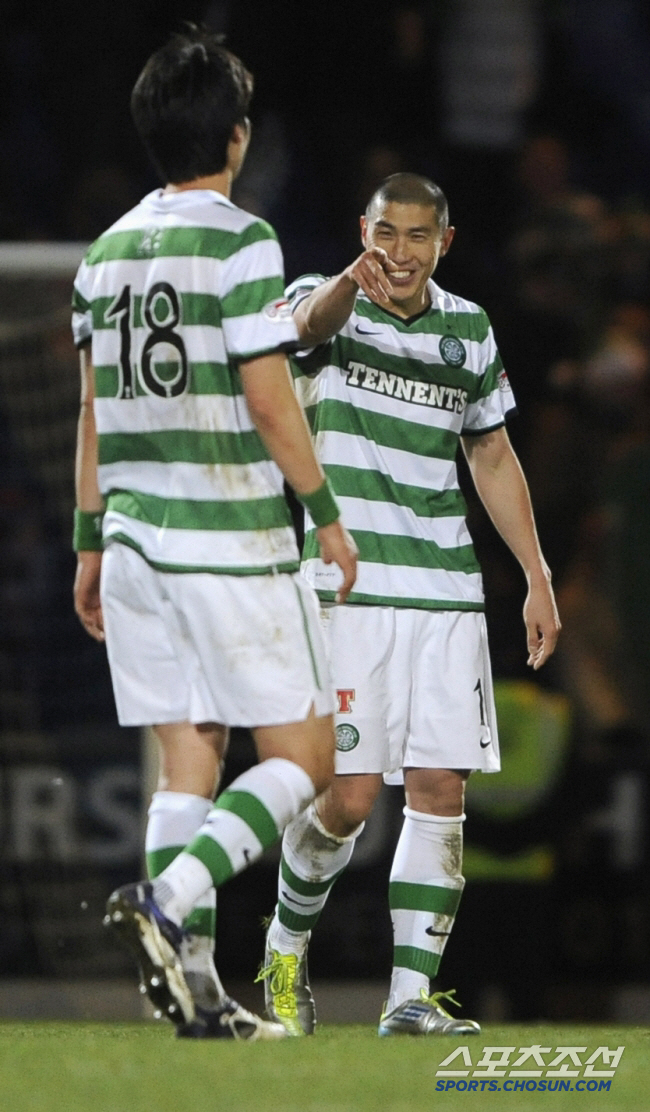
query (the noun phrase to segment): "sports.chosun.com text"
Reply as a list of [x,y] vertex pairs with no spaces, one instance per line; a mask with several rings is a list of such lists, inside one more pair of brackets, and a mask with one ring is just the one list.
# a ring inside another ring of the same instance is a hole
[[591,1092],[608,1091],[625,1048],[621,1046],[613,1049],[602,1045],[588,1055],[587,1046],[559,1046],[554,1049],[536,1044],[517,1048],[513,1046],[483,1046],[475,1063],[469,1046],[459,1045],[441,1062],[437,1071],[436,1091],[478,1092],[489,1091],[515,1092],[520,1091],[587,1091]]
[[593,1079],[574,1082],[558,1079],[552,1080],[510,1079],[501,1084],[494,1080],[480,1079],[463,1080],[439,1079],[436,1083],[436,1090],[441,1091],[451,1089],[470,1092],[497,1091],[511,1092],[524,1090],[533,1091],[610,1091],[611,1079],[598,1081]]

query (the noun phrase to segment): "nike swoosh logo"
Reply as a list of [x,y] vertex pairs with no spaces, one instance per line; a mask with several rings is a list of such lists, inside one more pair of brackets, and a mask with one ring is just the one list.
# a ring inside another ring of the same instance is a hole
[[438,931],[431,927],[425,928],[425,933],[430,936],[434,937],[435,936],[448,936],[450,932]]
[[355,327],[356,332],[363,335],[378,335],[381,333],[378,331],[367,330],[363,329],[357,324]]
[[283,899],[296,905],[303,908],[308,908],[312,905],[301,902],[291,897],[283,890],[282,895]]
[[487,748],[491,743],[491,741],[489,740],[485,742],[481,741],[479,741],[479,746],[483,749]]

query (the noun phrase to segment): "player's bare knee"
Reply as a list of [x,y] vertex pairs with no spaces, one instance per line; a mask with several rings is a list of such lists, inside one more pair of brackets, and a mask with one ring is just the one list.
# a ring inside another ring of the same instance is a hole
[[405,771],[405,790],[407,805],[414,810],[436,815],[451,816],[462,814],[464,806],[464,790],[466,781],[469,774],[468,770],[410,768]]
[[340,837],[348,837],[367,819],[372,810],[382,783],[381,777],[373,774],[361,774],[357,775],[337,775],[328,790],[319,800],[317,806],[320,819],[327,830]]

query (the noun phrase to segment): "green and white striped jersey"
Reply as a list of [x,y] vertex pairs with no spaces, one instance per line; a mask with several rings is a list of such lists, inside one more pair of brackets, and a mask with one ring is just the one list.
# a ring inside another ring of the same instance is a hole
[[[507,413],[514,410],[514,401],[486,313],[477,305],[446,292],[430,281],[431,306],[409,321],[387,312],[360,293],[348,322],[327,344],[294,357],[297,388],[314,433],[317,454],[336,492],[344,522],[358,544],[360,555],[358,578],[347,602],[431,609],[483,610],[482,578],[466,522],[466,505],[458,484],[456,461],[460,435],[480,435],[503,425]],[[339,571],[319,560],[315,529],[307,516],[302,571],[324,601],[334,600]],[[311,274],[295,281],[286,292],[293,309],[325,278]]]
[[239,361],[296,345],[297,332],[284,296],[283,258],[273,228],[212,190],[193,190],[166,194],[160,189],[149,195],[92,244],[76,276],[73,298],[73,332],[78,347],[91,340],[96,389],[95,412],[99,446],[99,486],[106,503],[104,542],[117,540],[136,548],[154,567],[169,571],[205,571],[227,574],[254,574],[298,569],[298,552],[279,468],[272,462],[251,420],[238,371]]

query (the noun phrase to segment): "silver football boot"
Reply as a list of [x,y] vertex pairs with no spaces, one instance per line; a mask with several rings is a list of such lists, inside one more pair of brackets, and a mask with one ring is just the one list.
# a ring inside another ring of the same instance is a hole
[[460,1036],[479,1035],[481,1030],[478,1022],[471,1020],[454,1018],[445,1010],[440,1001],[445,1000],[460,1008],[459,1002],[455,998],[455,990],[427,995],[426,990],[422,988],[419,999],[411,999],[399,1005],[390,1012],[382,1014],[378,1029],[379,1036],[403,1035],[445,1035]]

